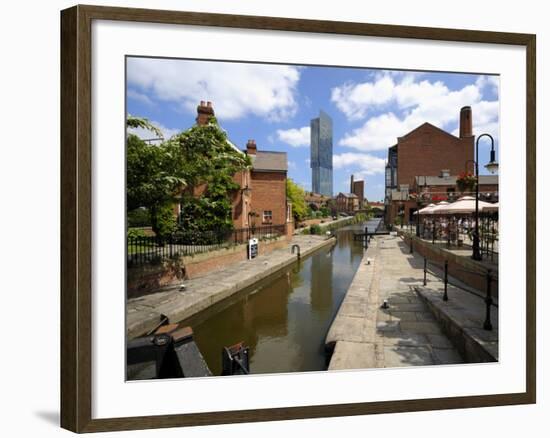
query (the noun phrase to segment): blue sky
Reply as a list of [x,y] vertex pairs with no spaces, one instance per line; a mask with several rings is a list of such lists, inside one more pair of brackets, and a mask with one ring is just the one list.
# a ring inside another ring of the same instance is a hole
[[[129,114],[146,117],[162,130],[166,138],[195,124],[196,106],[202,100],[212,102],[219,122],[233,143],[243,149],[248,139],[255,139],[259,150],[285,151],[288,155],[289,176],[307,190],[311,190],[311,170],[309,166],[309,125],[311,119],[317,117],[321,109],[330,115],[333,121],[333,144],[334,192],[349,191],[349,179],[352,172],[356,179],[364,179],[366,196],[371,201],[382,200],[384,195],[384,167],[388,147],[396,143],[397,139],[423,123],[429,122],[456,135],[460,108],[466,105],[472,106],[475,136],[487,132],[493,135],[498,144],[498,77],[473,74],[392,71],[358,68],[297,66],[147,58],[127,58],[127,110]],[[480,166],[487,162],[489,145],[483,144],[480,150]],[[150,138],[151,134],[137,131],[138,135]]]

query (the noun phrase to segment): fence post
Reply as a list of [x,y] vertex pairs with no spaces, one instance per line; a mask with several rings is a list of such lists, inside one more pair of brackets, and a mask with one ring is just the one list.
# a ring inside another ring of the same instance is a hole
[[424,264],[423,275],[424,273],[423,281],[423,285],[426,286],[427,284],[427,259],[428,258],[424,257]]
[[449,261],[445,260],[444,267],[444,292],[443,299],[444,301],[448,301],[448,262]]
[[486,275],[487,285],[486,296],[485,300],[486,306],[486,317],[483,328],[486,330],[492,330],[491,315],[491,306],[493,303],[491,287],[491,283],[492,279],[491,275],[492,271],[489,268]]

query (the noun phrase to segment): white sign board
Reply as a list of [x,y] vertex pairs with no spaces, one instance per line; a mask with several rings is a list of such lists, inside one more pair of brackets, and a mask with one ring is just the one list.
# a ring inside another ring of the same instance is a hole
[[248,249],[248,260],[253,259],[257,257],[258,255],[258,240],[257,238],[253,238],[249,240]]

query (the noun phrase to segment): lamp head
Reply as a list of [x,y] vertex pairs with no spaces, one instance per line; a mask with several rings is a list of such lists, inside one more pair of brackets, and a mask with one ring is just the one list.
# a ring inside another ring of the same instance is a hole
[[498,170],[499,165],[495,157],[495,151],[491,149],[490,155],[490,159],[489,163],[486,164],[485,167],[491,174],[495,174]]

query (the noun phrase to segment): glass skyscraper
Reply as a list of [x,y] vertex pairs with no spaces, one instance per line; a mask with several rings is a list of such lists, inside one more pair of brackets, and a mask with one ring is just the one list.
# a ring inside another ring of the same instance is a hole
[[310,124],[311,130],[311,161],[310,166],[312,170],[312,192],[332,197],[333,191],[333,170],[332,159],[333,155],[332,132],[332,120],[326,113],[321,110],[318,118],[312,119]]

